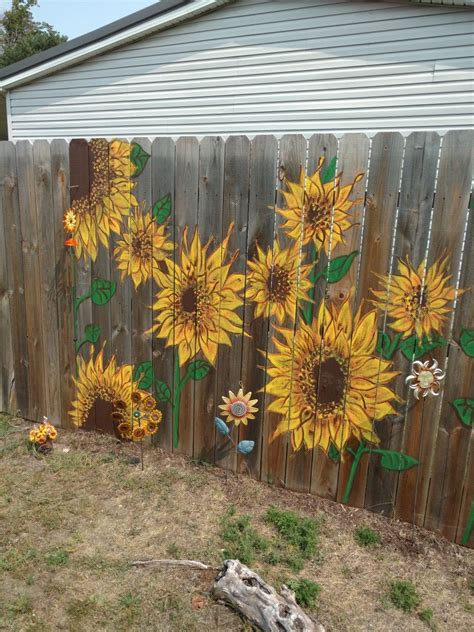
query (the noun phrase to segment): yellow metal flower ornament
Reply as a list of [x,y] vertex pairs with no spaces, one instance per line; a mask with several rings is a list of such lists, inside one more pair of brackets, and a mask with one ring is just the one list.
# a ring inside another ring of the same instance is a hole
[[259,411],[254,405],[259,400],[255,399],[251,399],[252,393],[248,392],[245,396],[241,387],[236,395],[231,391],[229,391],[229,397],[222,396],[224,403],[219,406],[222,411],[222,415],[226,417],[228,423],[233,422],[237,427],[240,423],[247,425],[249,419],[255,419],[254,413]]
[[430,360],[424,362],[418,361],[413,362],[411,374],[406,378],[405,382],[410,388],[414,390],[414,395],[418,400],[421,395],[424,399],[428,396],[435,396],[439,395],[440,389],[440,383],[445,377],[445,372],[438,367],[438,363],[435,359],[430,366]]

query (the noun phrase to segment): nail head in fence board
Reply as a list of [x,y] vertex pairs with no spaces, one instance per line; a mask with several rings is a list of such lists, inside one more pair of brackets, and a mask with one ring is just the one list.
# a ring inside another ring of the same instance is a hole
[[[151,334],[147,333],[152,326],[152,288],[153,282],[151,278],[143,282],[137,287],[131,282],[132,299],[131,304],[131,327],[132,334],[131,339],[132,367],[136,367],[143,362],[152,362],[152,347]],[[140,175],[134,179],[136,185],[131,193],[135,195],[139,204],[139,210],[131,208],[129,220],[132,229],[134,225],[133,213],[143,213],[149,211],[153,203],[152,198],[152,165],[149,158]],[[133,138],[132,143],[139,144],[147,154],[151,155],[152,149],[151,142],[147,137]],[[152,270],[152,254],[150,253],[149,262]],[[153,383],[147,390],[153,393]],[[133,240],[131,246],[133,256]]]
[[[236,251],[240,252],[231,269],[231,274],[240,274],[245,275],[249,202],[249,194],[250,140],[245,136],[230,136],[225,143],[223,207],[222,212],[222,237],[225,237],[227,229],[231,222],[235,223],[234,229],[229,241],[228,251],[230,255]],[[228,395],[229,389],[236,393],[242,380],[242,357],[244,332],[243,328],[240,335],[234,334],[231,339],[232,347],[220,345],[218,355],[217,388],[214,415],[221,416],[221,412],[218,407],[222,402],[222,395]],[[237,464],[237,457],[236,450],[225,437],[215,430],[215,461],[219,466],[235,471]],[[241,423],[238,430],[234,430],[234,441],[240,440],[241,429],[245,427]],[[244,306],[235,311],[243,319]],[[250,386],[243,384],[245,394],[250,390]],[[246,460],[244,456],[241,464],[245,467]],[[255,420],[249,420],[248,424],[253,425]]]
[[[175,142],[170,138],[156,138],[152,144],[151,168],[152,172],[152,205],[170,193],[172,206],[171,213],[167,227],[167,238],[176,245],[175,226],[175,201],[174,197],[175,167]],[[167,384],[173,393],[174,387],[174,350],[172,346],[166,348],[165,341],[152,334],[152,353],[155,379],[157,378]],[[160,402],[159,407],[163,414],[163,419],[157,432],[152,441],[164,449],[171,451],[172,447],[172,408],[170,402]],[[172,261],[177,261],[177,249],[167,254]],[[154,292],[153,303],[156,299],[157,286],[155,282],[153,286]],[[155,314],[153,309],[152,315],[154,319]],[[163,270],[167,266],[163,264]]]
[[[82,198],[88,199],[90,190],[90,152],[88,142],[83,139],[73,139],[70,144],[69,149],[70,177],[70,198],[71,204]],[[84,257],[78,260],[74,253],[76,296],[79,297],[89,291],[91,286],[91,260],[84,261]],[[85,326],[92,323],[92,315],[91,300],[86,300],[79,306],[78,317],[77,339],[73,341],[75,346],[82,340]],[[90,415],[87,423],[82,427],[86,430],[95,430],[96,425],[94,416]],[[89,350],[86,344],[79,352],[77,359],[80,355],[88,360]]]
[[[176,143],[175,199],[176,236],[178,247],[176,257],[181,267],[181,255],[180,246],[182,242],[185,226],[188,226],[188,246],[198,221],[199,163],[199,143],[195,137],[180,137]],[[182,391],[179,419],[179,440],[178,447],[174,449],[178,452],[192,456],[193,452],[194,391],[194,382],[190,379]],[[183,379],[187,366],[180,369],[181,379]]]
[[[209,238],[213,239],[207,253],[206,260],[221,244],[222,235],[227,233],[227,227],[222,225],[223,190],[224,184],[224,157],[225,145],[224,140],[220,137],[209,136],[202,139],[200,143],[199,168],[199,195],[198,220],[201,243],[206,244]],[[214,423],[218,365],[219,355],[217,351],[214,365],[204,379],[195,382],[194,439],[193,453],[196,458],[212,463],[214,459],[215,433],[215,427]],[[196,358],[204,358],[204,354],[200,352]],[[235,343],[235,338],[232,334],[231,341]],[[218,321],[217,328],[221,326]]]
[[[450,262],[445,273],[453,275],[450,283],[454,283],[458,276],[472,176],[472,131],[449,131],[443,138],[439,164],[437,187],[434,206],[431,238],[427,264],[428,268],[443,255],[449,254]],[[414,517],[416,524],[424,524],[428,492],[431,485],[432,468],[445,467],[446,451],[441,462],[433,460],[436,441],[446,442],[447,432],[439,416],[443,393],[439,397],[427,398],[423,405],[414,406],[407,419],[406,445],[417,445],[419,465],[407,471],[400,478],[398,490],[397,515],[400,519],[412,522]],[[444,369],[448,348],[443,346],[432,351],[428,357],[437,360],[441,368]],[[447,337],[453,317],[449,314],[442,333]],[[438,459],[443,451],[437,454]]]
[[60,389],[61,377],[59,373],[59,328],[56,304],[56,258],[54,238],[56,226],[54,222],[51,175],[51,155],[49,142],[42,140],[36,140],[33,145],[34,172],[37,215],[41,310],[41,320],[42,334],[44,343],[43,354],[45,385],[46,407],[42,414],[46,415],[53,423],[59,424],[62,415],[60,395]]
[[29,409],[29,384],[26,315],[22,245],[18,191],[18,183],[15,146],[11,141],[0,142],[0,171],[3,187],[2,193],[4,228],[5,232],[5,249],[7,272],[9,287],[9,299],[14,380],[14,386],[16,401],[16,409],[9,412],[15,413],[19,410],[21,415],[26,416]]
[[75,372],[75,364],[72,299],[74,255],[64,244],[65,236],[63,225],[63,215],[69,204],[69,148],[66,140],[52,140],[51,147],[52,207],[56,259],[55,272],[55,299],[58,318],[59,338],[59,370],[61,409],[61,427],[72,428],[72,423],[69,414],[74,393],[74,385],[72,379]]
[[[376,281],[374,273],[387,274],[389,270],[393,231],[396,216],[404,140],[400,133],[378,133],[373,139],[370,159],[367,194],[364,231],[361,258],[359,284],[357,290],[357,304],[366,301],[363,313],[370,311],[367,301],[372,298],[370,291]],[[362,459],[355,479],[349,503],[359,507],[364,505],[369,460],[366,454]],[[378,320],[379,329],[383,321],[383,314]],[[376,433],[380,432],[380,426],[374,424]],[[369,495],[368,503],[372,502]]]
[[[463,328],[473,329],[474,321],[474,260],[473,227],[474,211],[467,212],[468,221],[459,288],[471,288],[466,293],[458,298],[453,320],[452,341],[450,347],[439,417],[438,435],[432,456],[433,464],[424,524],[427,528],[439,531],[451,541],[455,537],[462,497],[462,484],[468,459],[469,439],[473,430],[460,423],[452,404],[455,399],[462,397],[472,397],[474,393],[474,380],[473,359],[466,354],[458,344]],[[466,217],[463,207],[467,209],[469,202],[469,188],[473,165],[472,148],[474,144],[474,135],[467,134],[460,151],[464,158],[457,173],[458,195],[453,190],[453,197],[458,199],[458,214]],[[469,146],[471,151],[469,160]]]
[[[406,260],[407,255],[416,269],[425,258],[430,224],[440,141],[439,134],[432,132],[418,132],[409,135],[406,142],[397,224],[391,273],[398,274],[398,258]],[[398,478],[405,475],[381,467],[379,458],[375,457],[370,465],[373,471],[369,476],[368,490],[374,510],[385,515],[391,515],[394,509]],[[397,451],[401,451],[405,417],[403,403],[395,406],[400,412],[399,416],[389,416],[380,422],[378,434],[383,448]],[[405,379],[411,369],[411,364],[399,350],[393,357],[393,370],[401,373],[389,385],[402,399],[407,401],[409,388],[405,384]],[[418,446],[409,446],[407,454],[416,458]],[[389,336],[393,336],[395,332],[391,328],[389,318],[388,329]]]
[[[350,199],[355,200],[360,199],[359,204],[354,205],[350,211],[353,226],[344,235],[345,243],[340,243],[331,252],[331,259],[348,254],[360,249],[362,229],[369,149],[369,138],[363,134],[346,134],[340,139],[337,160],[337,173],[342,173],[342,186],[351,183],[360,172],[364,174],[361,180],[355,184]],[[341,463],[336,463],[326,455],[314,452],[312,469],[311,492],[326,498],[336,499],[340,466],[343,467]],[[360,252],[353,262],[346,275],[338,282],[330,284],[325,282],[325,292],[328,302],[340,309],[345,300],[350,300],[351,312],[354,317],[357,307],[355,301],[355,292],[348,298],[357,285],[357,280],[361,257]]]
[[[286,486],[294,490],[309,492],[311,487],[311,480],[312,464],[315,459],[325,460],[327,458],[317,446],[311,450],[304,446],[298,451],[294,452],[290,441],[288,442],[288,451],[286,481]],[[330,134],[314,134],[309,140],[307,158],[306,173],[311,176],[317,168],[321,157],[325,157],[324,170],[329,164],[333,157],[337,156],[337,140],[335,136]],[[311,312],[313,319],[321,301],[325,300],[326,283],[322,279],[315,285],[314,296],[315,304]],[[299,266],[313,263],[312,242],[302,246],[302,255],[299,262]],[[314,267],[314,271],[316,275],[323,270],[327,263],[327,259],[324,249],[321,247],[318,261]],[[296,327],[298,326],[303,306],[297,300]],[[309,223],[306,217],[304,225]],[[294,394],[290,393],[290,399]]]
[[[114,253],[119,241],[123,241],[122,236],[115,233],[111,232],[109,236],[111,265],[110,266],[110,279],[116,283],[117,289],[112,299],[109,303],[110,309],[110,326],[109,353],[115,356],[118,365],[131,364],[132,360],[131,343],[132,337],[131,314],[132,286],[133,284],[131,278],[128,274],[123,278],[116,262]],[[129,230],[130,216],[122,218],[124,232]],[[125,143],[129,141],[123,139],[113,139]]]
[[[289,433],[285,432],[272,440],[275,430],[282,419],[282,415],[268,411],[268,405],[275,398],[266,393],[265,398],[265,411],[263,434],[262,467],[261,476],[263,480],[279,485],[285,484],[286,476],[286,470],[287,452],[289,444]],[[301,169],[305,167],[307,150],[307,142],[304,136],[297,134],[289,134],[283,136],[280,141],[279,152],[279,167],[277,176],[298,183]],[[281,214],[275,213],[275,233],[282,249],[292,245],[293,241],[280,226],[285,222]],[[270,316],[269,331],[267,342],[267,352],[271,353],[277,351],[273,338],[276,334],[275,326],[278,324],[275,316]],[[278,208],[285,208],[284,196],[278,191],[276,200]],[[294,327],[294,323],[284,324],[288,327]],[[284,187],[283,180],[278,185]]]
[[[275,217],[274,207],[275,203],[275,176],[277,168],[278,142],[274,136],[263,135],[254,137],[250,143],[250,166],[249,207],[247,237],[247,260],[252,260],[257,254],[257,243],[264,251],[273,246],[273,236]],[[265,380],[266,350],[269,319],[264,317],[254,318],[254,304],[247,297],[244,306],[244,328],[249,335],[243,337],[242,360],[242,381],[247,390],[251,390],[258,398],[258,412],[248,426],[241,426],[239,433],[239,440],[251,440],[255,442],[254,450],[245,458],[246,468],[252,477],[260,478],[262,447],[265,406]],[[248,281],[249,267],[246,263],[246,278]],[[239,456],[239,466],[244,460]]]
[[41,295],[41,284],[39,260],[38,227],[36,209],[33,149],[29,141],[19,141],[16,146],[18,179],[21,184],[19,188],[20,219],[22,242],[26,315],[28,358],[29,390],[29,407],[27,413],[27,417],[32,420],[40,420],[44,414],[46,407],[45,379],[43,362],[44,348],[42,332]]

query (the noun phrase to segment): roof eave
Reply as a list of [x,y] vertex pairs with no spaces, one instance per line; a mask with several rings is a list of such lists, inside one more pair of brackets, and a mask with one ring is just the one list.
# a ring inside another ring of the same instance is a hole
[[[117,47],[122,46],[175,25],[235,0],[194,0],[190,2],[180,2],[177,8],[161,12],[154,17],[145,18],[141,22],[130,27],[122,29],[109,35],[98,36],[89,43],[80,44],[72,50],[68,50],[44,61],[19,70],[0,81],[0,91],[9,90],[83,61]],[[102,29],[98,29],[96,33],[100,34]],[[106,31],[106,26],[102,31]]]

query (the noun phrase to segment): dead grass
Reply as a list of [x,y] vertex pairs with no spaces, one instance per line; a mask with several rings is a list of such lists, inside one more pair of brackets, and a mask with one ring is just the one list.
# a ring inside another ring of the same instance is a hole
[[[189,459],[146,448],[144,472],[133,462],[137,448],[118,444],[113,438],[81,433],[62,433],[53,453],[38,459],[27,450],[25,422],[0,417],[0,630],[37,632],[63,630],[76,632],[155,630],[161,632],[238,631],[251,630],[233,612],[207,598],[214,572],[153,567],[133,568],[129,563],[136,559],[170,557],[194,559],[215,565],[220,564],[226,544],[222,537],[223,518],[233,505],[236,516],[250,515],[252,528],[271,541],[276,532],[264,517],[271,505],[316,519],[319,525],[316,551],[298,573],[274,559],[257,556],[252,567],[278,588],[282,582],[307,577],[321,586],[316,614],[329,631],[422,631],[430,629],[419,613],[430,610],[436,630],[472,630],[473,596],[473,552],[449,543],[427,532],[384,519],[362,510],[349,509],[317,498],[267,486],[250,479],[192,463]],[[408,615],[392,606],[388,597],[391,581],[411,580],[422,600],[417,611]],[[357,527],[374,529],[382,542],[376,547],[359,546],[353,538]]]

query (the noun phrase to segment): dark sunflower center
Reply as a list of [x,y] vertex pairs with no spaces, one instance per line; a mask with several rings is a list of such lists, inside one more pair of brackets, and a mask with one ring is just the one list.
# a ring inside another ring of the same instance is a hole
[[114,434],[115,426],[113,414],[117,411],[114,404],[99,397],[97,397],[89,411],[86,422],[82,427],[85,430],[95,430],[110,434]]
[[422,291],[421,285],[416,287],[411,292],[404,295],[404,301],[406,310],[413,320],[421,319],[426,313],[428,309],[428,292],[425,286]]
[[182,293],[181,300],[181,304],[183,311],[193,314],[197,312],[198,304],[198,295],[197,288],[192,286],[188,288]]
[[272,270],[267,280],[267,287],[270,299],[276,302],[284,302],[290,294],[291,285],[288,271],[276,264],[272,269]]
[[152,240],[151,235],[148,235],[145,231],[141,231],[132,238],[131,242],[132,252],[135,257],[140,258],[147,258],[151,257],[152,253]]
[[315,394],[319,403],[324,405],[329,404],[336,404],[343,399],[345,390],[345,375],[341,366],[335,358],[331,357],[322,362],[321,365],[315,365],[313,369],[313,375]]
[[310,224],[318,229],[329,229],[331,221],[331,206],[329,201],[327,198],[319,199],[307,197],[304,209],[306,223]]

